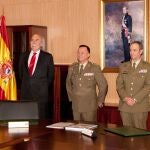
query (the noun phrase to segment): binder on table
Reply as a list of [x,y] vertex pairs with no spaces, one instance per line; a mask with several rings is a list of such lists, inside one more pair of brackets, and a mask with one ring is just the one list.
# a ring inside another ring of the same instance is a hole
[[116,127],[114,128],[105,128],[105,132],[106,131],[113,133],[118,134],[122,136],[128,137],[135,136],[139,136],[150,135],[150,132],[146,130],[137,128],[129,127]]

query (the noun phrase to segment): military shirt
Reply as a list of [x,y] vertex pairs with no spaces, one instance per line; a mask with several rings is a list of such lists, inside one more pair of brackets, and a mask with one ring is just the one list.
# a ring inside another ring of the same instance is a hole
[[[97,65],[90,62],[89,61],[80,75],[79,70],[79,63],[74,63],[69,67],[68,72],[66,83],[67,92],[69,97],[69,100],[72,101],[72,109],[80,112],[94,111],[97,109],[98,103],[99,102],[104,102],[105,97],[107,90],[107,82],[104,76],[101,71],[100,66]],[[98,87],[98,94],[96,91],[96,87]]]
[[[127,62],[120,65],[120,71],[117,78],[116,82],[117,90],[118,93],[120,98],[119,105],[119,110],[127,112],[144,112],[149,111],[149,103],[150,85],[150,64],[144,61],[141,61],[136,68],[137,69],[133,69],[132,66],[131,62]],[[125,97],[130,97],[136,100],[136,103],[132,106],[128,106],[124,100]]]

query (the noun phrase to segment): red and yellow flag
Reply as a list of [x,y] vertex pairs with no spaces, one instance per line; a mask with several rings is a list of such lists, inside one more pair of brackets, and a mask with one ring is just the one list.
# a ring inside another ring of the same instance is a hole
[[1,19],[0,34],[0,100],[17,100],[17,93],[16,82],[15,75],[13,69],[13,67],[10,55],[9,46],[7,31],[6,29],[5,18],[3,15],[0,19]]

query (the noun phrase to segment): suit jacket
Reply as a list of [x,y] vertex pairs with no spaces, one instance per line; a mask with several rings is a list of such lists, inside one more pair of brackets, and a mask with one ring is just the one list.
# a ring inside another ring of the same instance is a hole
[[29,52],[27,52],[23,53],[20,59],[19,69],[20,77],[22,82],[21,87],[21,99],[24,100],[34,100],[39,102],[39,107],[44,107],[40,109],[45,109],[44,106],[47,102],[48,104],[48,88],[50,83],[52,83],[54,75],[54,66],[53,59],[52,55],[48,53],[41,50],[39,56],[36,66],[35,70],[32,76],[30,76],[28,69],[28,62]]
[[126,12],[123,22],[124,20],[124,23],[128,29],[128,32],[132,32],[132,17],[127,13]]
[[[120,69],[116,82],[117,88],[118,93],[120,97],[119,106],[119,110],[126,112],[145,112],[149,111],[149,103],[150,85],[150,64],[144,61],[141,61],[135,70],[132,67],[131,62],[128,62],[121,64]],[[129,97],[135,98],[136,99],[136,103],[132,106],[128,106],[125,102],[124,99],[126,96]]]
[[[105,96],[107,92],[107,82],[101,71],[100,67],[97,65],[90,62],[89,61],[80,75],[79,70],[79,63],[75,63],[70,66],[68,70],[68,73],[66,82],[66,86],[70,102],[71,100],[72,102],[72,107],[74,111],[81,112],[95,111],[96,110],[98,106],[98,102],[104,102]],[[96,92],[96,85],[98,88],[98,95]]]

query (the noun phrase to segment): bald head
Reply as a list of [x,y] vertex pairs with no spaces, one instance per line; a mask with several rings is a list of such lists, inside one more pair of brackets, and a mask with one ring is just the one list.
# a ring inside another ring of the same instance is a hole
[[37,34],[33,34],[30,42],[31,49],[35,52],[41,49],[42,48],[44,43],[43,42],[44,39],[41,35]]

